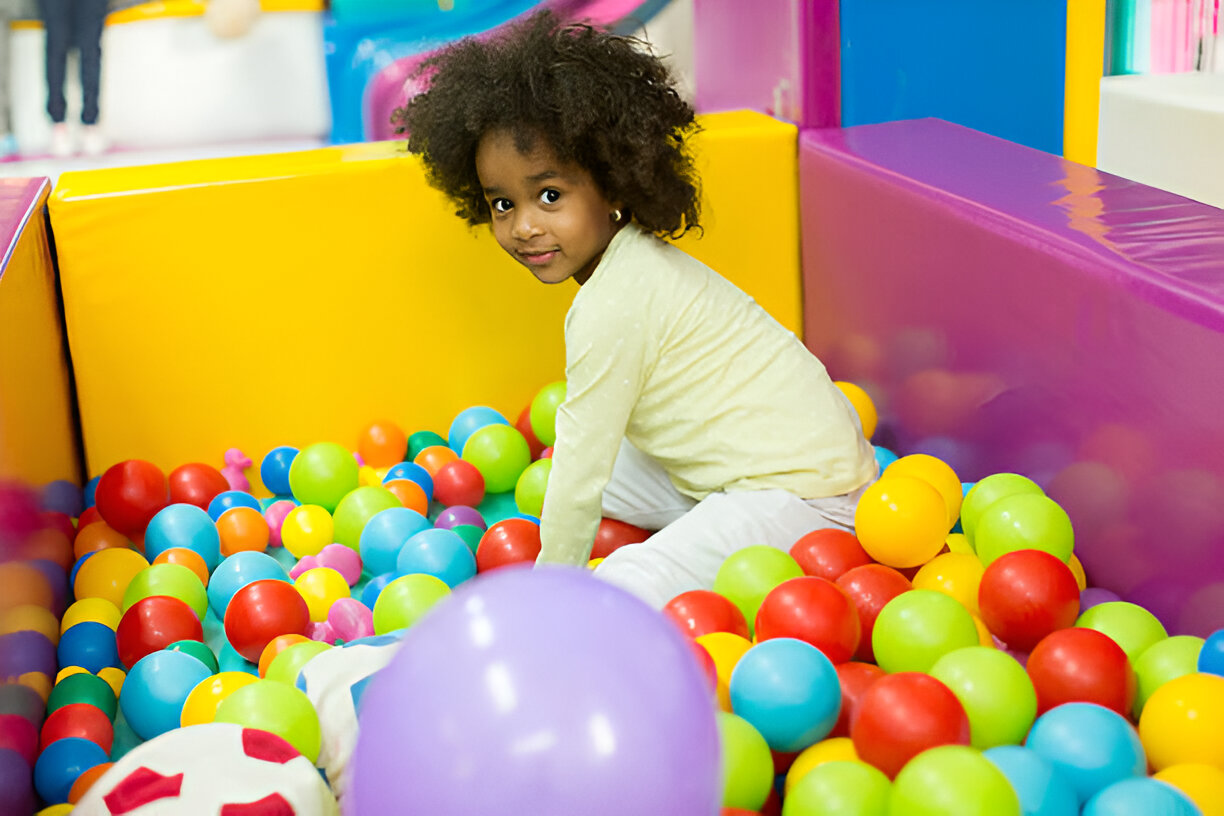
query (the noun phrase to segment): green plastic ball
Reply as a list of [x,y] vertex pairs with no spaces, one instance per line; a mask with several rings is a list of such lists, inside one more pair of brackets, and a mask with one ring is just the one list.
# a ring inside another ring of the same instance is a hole
[[979,635],[971,614],[954,598],[937,591],[920,589],[905,592],[889,601],[879,612],[872,634],[872,645],[877,664],[889,674],[907,671],[926,672],[943,656],[958,649],[979,645]]
[[471,550],[474,555],[485,532],[481,527],[474,525],[464,525],[455,525],[451,530],[460,537]]
[[549,477],[552,465],[552,459],[540,459],[530,464],[519,478],[515,488],[515,497],[516,505],[520,512],[539,517],[541,516]]
[[152,565],[142,570],[135,575],[125,591],[122,601],[122,611],[126,612],[132,605],[145,598],[153,596],[168,596],[180,600],[193,610],[202,623],[208,607],[207,592],[199,577],[189,568],[180,564],[165,563]]
[[446,447],[448,443],[447,439],[432,431],[422,430],[415,432],[408,437],[408,446],[405,461],[413,461],[418,454],[427,447],[439,446]]
[[765,739],[748,721],[734,714],[721,711],[716,713],[720,738],[724,787],[723,808],[739,808],[756,812],[764,805],[774,781],[774,765],[771,752]]
[[965,746],[940,746],[921,753],[904,766],[894,781],[890,799],[890,816],[1021,816],[1022,812],[1018,796],[1003,772],[976,750]]
[[1137,692],[1133,710],[1134,719],[1138,721],[1145,704],[1153,692],[1166,683],[1179,677],[1198,672],[1198,657],[1205,642],[1204,638],[1192,636],[1172,636],[1155,642],[1141,653],[1132,663],[1137,678]]
[[740,609],[748,625],[750,632],[754,632],[756,614],[763,600],[775,587],[789,579],[803,576],[803,568],[786,552],[766,545],[758,545],[744,548],[734,553],[725,560],[717,572],[713,586],[713,591],[727,598]]
[[479,470],[485,481],[486,492],[499,493],[514,490],[519,478],[531,463],[531,452],[525,437],[511,425],[493,424],[480,429],[470,436],[464,446],[462,457]]
[[450,588],[445,582],[432,575],[415,573],[400,577],[388,583],[378,595],[373,612],[373,621],[375,633],[380,635],[413,625],[437,603],[450,594]]
[[314,641],[296,643],[282,650],[268,665],[265,675],[265,679],[284,683],[295,686],[300,672],[311,659],[320,654],[333,648],[332,644]]
[[556,433],[555,422],[557,410],[566,398],[566,381],[557,381],[544,386],[533,399],[530,408],[529,417],[532,430],[538,440],[546,447],[554,445],[556,440]]
[[165,646],[166,650],[183,652],[197,659],[207,667],[212,674],[218,673],[219,669],[217,658],[208,645],[202,642],[193,640],[181,640]]
[[46,711],[47,716],[63,706],[78,703],[87,703],[101,710],[111,719],[115,718],[118,704],[114,691],[107,681],[96,675],[84,672],[71,675],[63,679],[52,688],[48,699]]
[[239,688],[223,700],[216,710],[215,722],[226,722],[270,732],[281,737],[312,762],[317,760],[321,744],[321,728],[315,708],[304,692],[289,684],[263,679]]
[[1096,605],[1083,612],[1077,620],[1075,626],[1097,630],[1113,639],[1125,652],[1133,667],[1137,659],[1151,646],[1169,637],[1165,628],[1151,612],[1138,605],[1122,601],[1115,601]]
[[994,502],[1007,496],[1019,493],[1031,493],[1044,496],[1042,489],[1029,478],[1014,473],[997,473],[986,477],[975,483],[966,495],[962,503],[960,519],[964,533],[971,544],[974,542],[978,523],[982,512]]
[[383,487],[365,486],[354,489],[344,497],[336,508],[333,518],[335,541],[358,551],[361,533],[371,518],[383,510],[402,507],[400,500],[390,491]]
[[354,455],[342,446],[334,443],[323,442],[314,444],[302,449],[294,459],[290,467],[289,478],[290,487],[294,497],[302,504],[310,504],[322,506],[330,513],[334,511],[342,499],[359,485],[359,467]]
[[947,653],[930,668],[930,675],[944,683],[960,701],[968,717],[971,730],[971,745],[980,750],[1001,745],[1022,744],[1036,717],[1037,699],[1034,686],[1023,666],[1010,655],[991,647],[971,646]]
[[1027,549],[1043,550],[1067,563],[1074,548],[1074,535],[1071,522],[1065,511],[1052,499],[1036,493],[1017,493],[1005,497],[993,503],[980,514],[974,539],[976,551],[984,566],[988,566],[999,557],[1007,553]]
[[802,776],[786,796],[783,803],[782,816],[888,816],[891,782],[881,771],[863,762],[837,760],[821,764]]

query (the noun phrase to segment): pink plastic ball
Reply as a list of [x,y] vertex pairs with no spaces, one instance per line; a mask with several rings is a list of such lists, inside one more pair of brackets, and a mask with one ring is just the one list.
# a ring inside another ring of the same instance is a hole
[[327,623],[330,625],[336,636],[346,642],[374,635],[373,614],[371,610],[355,598],[342,598],[333,603],[329,611]]
[[337,640],[337,636],[330,622],[325,621],[323,622],[312,622],[307,625],[304,633],[310,640],[332,644]]
[[344,577],[350,587],[354,586],[360,579],[362,571],[362,562],[360,556],[356,550],[342,544],[333,543],[323,548],[316,558],[319,566],[328,567],[337,571]]
[[324,566],[315,555],[309,555],[303,557],[290,569],[289,576],[291,580],[295,580],[303,573],[314,568]]
[[281,538],[281,529],[285,518],[296,506],[292,501],[282,500],[273,503],[263,512],[270,531],[269,542],[271,546],[283,546]]

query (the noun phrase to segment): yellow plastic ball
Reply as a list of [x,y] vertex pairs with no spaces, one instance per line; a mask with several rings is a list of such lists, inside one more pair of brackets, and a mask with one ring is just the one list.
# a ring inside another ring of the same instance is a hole
[[294,586],[306,602],[313,622],[320,623],[327,620],[329,610],[334,602],[342,598],[351,597],[351,591],[345,578],[337,570],[327,567],[318,567],[302,572],[294,582]]
[[1148,699],[1139,721],[1139,735],[1151,765],[1157,771],[1179,764],[1205,764],[1224,769],[1224,677],[1212,674],[1196,673],[1176,678],[1157,688]]
[[588,569],[593,570],[599,566],[605,559],[601,557],[599,558],[590,559],[588,563]]
[[91,598],[102,598],[118,608],[122,606],[123,596],[132,580],[138,573],[150,566],[149,562],[139,553],[134,550],[123,548],[109,548],[94,553],[81,564],[74,581],[74,594],[78,599]]
[[73,812],[75,805],[68,803],[60,803],[49,806],[38,811],[34,816],[64,816]]
[[908,476],[923,480],[935,488],[944,500],[947,517],[947,530],[951,529],[959,518],[963,497],[963,487],[959,477],[951,467],[938,458],[925,454],[914,454],[899,458],[885,469],[884,476]]
[[105,667],[97,672],[97,676],[106,681],[111,687],[117,698],[120,694],[126,675],[124,671],[116,667]]
[[376,469],[368,465],[364,465],[359,468],[359,486],[372,486],[377,487],[382,486],[382,479]]
[[288,513],[282,523],[281,534],[282,542],[286,550],[299,559],[308,555],[316,555],[325,547],[334,542],[334,524],[331,514],[323,507],[316,505],[301,505]]
[[866,553],[880,563],[896,568],[906,568],[920,566],[933,558],[943,547],[949,528],[946,517],[946,504],[937,490],[924,480],[904,475],[886,475],[863,492],[856,509],[855,522],[857,536]]
[[193,725],[210,723],[214,721],[217,709],[228,696],[238,689],[256,682],[259,678],[246,672],[238,671],[230,671],[216,674],[205,679],[195,686],[186,698],[180,718],[181,726],[185,727]]
[[102,598],[85,598],[75,602],[68,607],[61,621],[61,633],[80,622],[97,622],[102,623],[112,629],[116,629],[121,618],[121,612],[118,606]]
[[45,607],[33,604],[22,604],[0,611],[0,635],[24,631],[33,631],[42,634],[54,645],[58,645],[61,632],[60,622],[52,612]]
[[976,616],[980,615],[978,600],[978,590],[985,569],[975,554],[955,553],[949,552],[937,556],[920,568],[912,580],[914,589],[927,589],[937,591],[955,598],[972,614]]
[[717,698],[723,711],[732,712],[729,694],[729,682],[731,673],[739,659],[753,646],[752,642],[736,634],[725,632],[711,632],[695,639],[709,653],[715,665],[717,678]]
[[61,681],[70,676],[83,673],[85,674],[89,674],[88,670],[79,666],[67,666],[60,669],[55,678],[55,684],[58,685]]
[[1081,592],[1087,588],[1086,574],[1082,564],[1074,552],[1070,557],[1067,562],[1075,578],[1078,587]]
[[804,776],[818,766],[832,761],[860,761],[852,741],[849,737],[835,737],[818,742],[805,749],[796,757],[786,775],[784,793],[789,793],[794,785]]
[[1170,766],[1154,774],[1154,778],[1171,785],[1184,793],[1202,812],[1203,816],[1224,816],[1224,769],[1205,764],[1180,764]]
[[950,533],[945,540],[945,544],[951,553],[966,553],[976,555],[975,551],[967,536],[962,533]]
[[867,439],[871,439],[876,429],[878,422],[878,413],[873,401],[866,391],[856,384],[844,381],[834,381],[836,386],[846,396],[858,415],[861,423],[864,435]]

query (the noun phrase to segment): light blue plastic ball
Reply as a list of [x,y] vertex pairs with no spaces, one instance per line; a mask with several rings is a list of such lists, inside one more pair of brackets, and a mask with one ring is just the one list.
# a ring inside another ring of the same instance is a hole
[[384,478],[383,483],[398,479],[406,479],[412,481],[421,487],[427,499],[432,501],[434,488],[432,476],[424,467],[412,462],[403,462],[391,467]]
[[1089,800],[1082,811],[1082,816],[1201,816],[1201,811],[1187,796],[1175,787],[1159,780],[1145,777],[1127,779],[1114,783],[1100,791]]
[[49,804],[65,803],[74,783],[83,772],[108,761],[110,757],[96,742],[79,737],[66,737],[51,742],[42,751],[35,764],[33,777],[35,789],[43,800]]
[[448,446],[454,451],[462,455],[464,446],[471,435],[482,428],[494,424],[510,425],[507,419],[494,409],[482,406],[475,406],[461,411],[454,419],[448,432]]
[[208,507],[208,515],[215,521],[226,511],[235,507],[246,506],[261,512],[260,502],[249,493],[243,491],[231,490],[222,492],[213,498]]
[[898,459],[898,455],[888,448],[876,445],[874,446],[875,456],[878,466],[880,474],[890,465]]
[[266,553],[254,551],[240,551],[229,556],[214,570],[207,587],[209,605],[219,620],[224,621],[226,611],[229,603],[235,593],[243,587],[257,580],[273,579],[288,581],[289,577],[283,566],[274,558]]
[[1051,763],[1073,788],[1080,803],[1086,802],[1099,791],[1116,782],[1132,777],[1143,777],[1146,773],[1146,756],[1137,732],[1125,718],[1110,709],[1091,703],[1066,703],[1048,711],[1036,720],[1026,740],[1026,746]]
[[404,544],[398,555],[395,566],[396,571],[400,576],[421,573],[432,575],[440,579],[453,588],[476,575],[477,567],[475,557],[468,545],[456,532],[444,529],[429,529],[416,534]]
[[991,748],[983,752],[983,756],[1001,770],[1008,779],[1019,798],[1024,816],[1078,816],[1079,804],[1075,793],[1067,781],[1056,772],[1052,764],[1028,748],[1016,745],[1005,745]]
[[819,649],[801,640],[790,638],[764,640],[750,648],[738,661],[730,677],[729,690],[733,712],[748,721],[764,736],[771,749],[782,752],[800,751],[825,737],[835,725],[840,711],[842,697],[839,680],[833,664]]
[[127,674],[120,693],[119,704],[126,720],[136,734],[143,739],[148,740],[179,727],[184,703],[194,687],[211,675],[210,670],[198,659],[184,652],[161,650],[149,654],[139,660]]
[[275,495],[290,495],[292,491],[289,484],[289,471],[293,461],[299,451],[295,447],[281,446],[270,451],[263,459],[260,466],[260,478],[266,488]]
[[406,542],[416,534],[432,528],[430,521],[412,508],[396,507],[380,511],[370,518],[361,532],[358,546],[364,570],[370,574],[378,575],[396,570],[396,558]]
[[191,504],[179,503],[169,505],[157,513],[150,521],[145,534],[145,554],[151,564],[165,550],[181,547],[189,549],[200,555],[210,571],[216,568],[220,560],[220,538],[213,518],[202,509]]

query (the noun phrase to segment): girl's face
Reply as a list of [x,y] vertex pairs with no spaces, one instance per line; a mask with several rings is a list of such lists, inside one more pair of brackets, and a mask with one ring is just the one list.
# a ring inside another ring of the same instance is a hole
[[485,135],[479,143],[476,155],[476,169],[491,212],[493,233],[500,246],[544,283],[558,283],[572,278],[581,285],[589,279],[611,239],[624,223],[612,220],[616,207],[606,199],[587,171],[578,165],[559,161],[542,138],[537,138],[534,147],[527,154],[519,151],[511,132],[497,129]]

